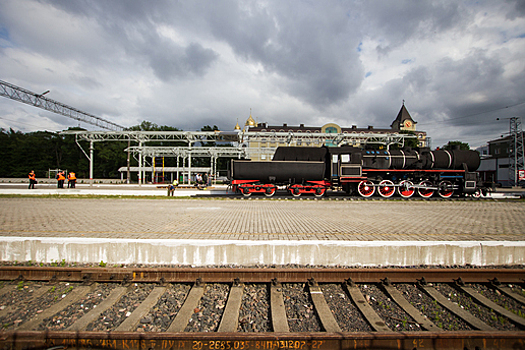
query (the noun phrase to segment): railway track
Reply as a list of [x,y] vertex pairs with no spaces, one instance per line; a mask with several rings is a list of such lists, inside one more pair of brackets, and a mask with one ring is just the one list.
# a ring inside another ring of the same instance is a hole
[[525,293],[523,287],[525,273],[524,269],[408,269],[217,268],[89,268],[0,266],[0,321],[3,329],[0,333],[0,349],[186,349],[197,350],[410,349],[525,349]]

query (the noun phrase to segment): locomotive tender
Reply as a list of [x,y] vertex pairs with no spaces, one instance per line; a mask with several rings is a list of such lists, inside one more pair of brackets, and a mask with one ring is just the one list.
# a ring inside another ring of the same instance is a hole
[[343,190],[348,194],[356,193],[367,198],[377,194],[387,199],[396,193],[403,198],[411,198],[415,193],[424,198],[429,198],[436,193],[443,198],[449,198],[455,194],[479,196],[483,190],[476,171],[480,164],[480,157],[477,151],[453,150],[406,149],[392,150],[364,150],[350,146],[336,147],[278,147],[272,161],[232,160],[229,167],[229,177],[233,190],[247,197],[255,193],[260,193],[269,197],[273,196],[278,188],[285,188],[294,198],[306,194],[312,194],[317,197],[323,197],[327,190]]

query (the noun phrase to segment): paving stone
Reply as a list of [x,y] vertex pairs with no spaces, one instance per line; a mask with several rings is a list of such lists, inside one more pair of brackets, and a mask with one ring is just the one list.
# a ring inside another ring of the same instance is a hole
[[189,239],[310,240],[415,241],[523,241],[525,237],[525,207],[522,202],[500,201],[307,201],[281,200],[235,200],[229,199],[211,200],[177,199],[172,200],[134,199],[36,198],[0,198],[0,236],[43,237],[81,237],[143,239],[149,238],[168,239]]

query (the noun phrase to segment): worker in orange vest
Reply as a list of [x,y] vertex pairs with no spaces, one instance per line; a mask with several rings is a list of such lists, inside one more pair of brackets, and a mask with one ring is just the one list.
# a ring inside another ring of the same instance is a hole
[[76,176],[74,172],[69,172],[67,176],[68,180],[68,188],[75,188],[76,182]]
[[33,170],[28,174],[29,181],[29,185],[28,189],[33,189],[35,188],[34,185],[37,184],[36,176]]
[[57,175],[58,184],[58,188],[65,188],[63,187],[64,183],[65,179],[66,179],[63,172],[61,170]]

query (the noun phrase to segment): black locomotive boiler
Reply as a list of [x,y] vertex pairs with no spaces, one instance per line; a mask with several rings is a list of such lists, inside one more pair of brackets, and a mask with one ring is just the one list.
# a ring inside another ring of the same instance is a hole
[[476,151],[456,150],[403,149],[395,150],[364,150],[350,146],[336,147],[278,147],[272,161],[232,160],[229,167],[229,177],[233,189],[247,197],[255,193],[260,193],[269,197],[273,196],[278,188],[285,188],[294,198],[308,193],[318,197],[324,196],[327,190],[343,190],[348,194],[358,194],[363,197],[370,197],[375,194],[387,198],[397,194],[404,198],[410,198],[415,194],[428,199],[436,193],[443,198],[448,198],[456,194],[479,196],[482,190],[477,171],[480,164],[480,156]]

